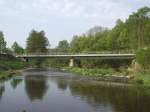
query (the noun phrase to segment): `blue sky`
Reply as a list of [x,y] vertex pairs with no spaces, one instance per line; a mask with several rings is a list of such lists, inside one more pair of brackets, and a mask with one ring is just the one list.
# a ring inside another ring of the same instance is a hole
[[7,43],[9,47],[11,46],[14,41],[16,41],[24,47],[25,47],[26,38],[28,37],[29,33],[32,29],[38,30],[44,30],[50,42],[52,47],[56,46],[59,40],[68,39],[66,40],[71,40],[72,36],[78,34],[84,33],[85,32],[90,28],[97,25],[101,26],[110,27],[110,28],[114,26],[117,19],[120,18],[120,19],[125,20],[131,13],[135,11],[139,8],[146,6],[150,6],[150,0],[0,0],[0,29],[4,32]]

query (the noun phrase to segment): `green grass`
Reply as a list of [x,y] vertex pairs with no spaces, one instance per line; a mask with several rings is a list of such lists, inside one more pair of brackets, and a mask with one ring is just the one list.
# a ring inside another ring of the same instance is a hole
[[7,78],[12,76],[12,74],[7,71],[2,71],[4,72],[0,72],[0,79],[7,79]]
[[[117,75],[122,75],[120,76],[125,75],[123,76],[130,75],[125,71],[127,70],[121,70],[118,72],[117,72],[113,69],[112,68],[106,69],[95,69],[79,68],[65,68],[66,70],[76,74],[78,75],[87,76],[104,76],[108,75],[106,76]],[[136,82],[133,84],[138,84],[143,86],[145,87],[149,87],[150,89],[150,73],[140,72],[138,73],[137,73],[131,81],[132,82]]]
[[13,75],[19,72],[17,71],[21,69],[22,69],[27,66],[26,62],[21,61],[16,59],[2,59],[4,60],[0,60],[0,79],[5,79],[12,76]]
[[150,74],[146,73],[146,74],[141,72],[137,74],[134,79],[137,84],[140,84],[145,86],[150,87]]
[[0,60],[0,65],[1,69],[7,70],[12,69],[21,69],[25,67],[26,65],[26,63],[19,60]]

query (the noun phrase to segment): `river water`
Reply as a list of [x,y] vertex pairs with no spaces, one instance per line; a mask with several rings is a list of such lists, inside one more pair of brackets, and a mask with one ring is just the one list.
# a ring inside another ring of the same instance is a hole
[[30,70],[30,71],[22,73],[22,76],[16,76],[6,81],[0,81],[0,112],[150,112],[150,90],[146,90],[140,87],[133,87],[135,86],[116,84],[99,82],[86,80],[81,80],[73,75],[72,74],[57,70]]

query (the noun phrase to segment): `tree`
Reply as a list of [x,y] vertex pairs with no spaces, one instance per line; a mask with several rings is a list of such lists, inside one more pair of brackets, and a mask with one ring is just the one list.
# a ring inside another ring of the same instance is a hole
[[96,33],[106,31],[104,30],[108,29],[100,26],[96,26],[92,28],[87,31],[86,35],[89,35],[87,36],[91,35],[95,35]]
[[15,41],[12,46],[13,47],[11,47],[14,53],[19,54],[23,54],[24,53],[24,49]]
[[136,61],[141,65],[142,65],[143,68],[148,69],[150,68],[150,48],[145,48],[147,49],[138,49],[138,51],[136,53]]
[[49,50],[46,48],[50,46],[50,45],[48,40],[46,36],[45,37],[45,33],[46,32],[42,31],[39,32],[34,30],[32,31],[31,32],[28,38],[27,39],[26,49],[27,53],[45,53]]
[[57,46],[58,51],[64,52],[68,52],[69,48],[69,44],[67,40],[61,40],[63,41],[59,41],[58,48]]
[[110,50],[116,51],[125,50],[129,49],[129,39],[127,35],[127,32],[126,25],[123,21],[122,22],[119,18],[116,23],[116,26],[113,28],[112,29],[109,33],[107,37],[107,41],[109,49]]
[[142,7],[144,8],[140,8],[137,12],[135,12],[131,15],[129,17],[126,22],[127,27],[128,31],[128,38],[129,36],[132,44],[133,44],[132,46],[134,49],[138,47],[138,48],[142,48],[148,46],[150,42],[150,35],[149,31],[150,27],[150,17],[149,19],[150,8],[148,7]]
[[4,40],[4,36],[2,31],[0,31],[0,53],[1,53],[5,52],[6,46],[6,41]]
[[75,36],[74,36],[70,44],[71,52],[80,52],[79,44],[78,39],[79,41],[79,37],[77,35]]

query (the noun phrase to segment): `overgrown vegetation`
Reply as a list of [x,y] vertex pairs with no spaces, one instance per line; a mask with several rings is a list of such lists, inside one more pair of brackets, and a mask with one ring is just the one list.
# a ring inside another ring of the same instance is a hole
[[148,15],[150,11],[150,8],[146,7],[145,7],[143,8],[142,8],[130,15],[128,19],[124,22],[119,19],[116,23],[116,26],[111,29],[100,27],[95,28],[97,29],[101,29],[96,32],[97,31],[96,29],[94,33],[90,31],[86,34],[78,36],[74,36],[72,42],[71,40],[70,47],[72,52],[89,52],[112,51],[117,51],[115,52],[122,51],[135,50],[138,48],[143,48],[149,46],[150,40],[150,35],[149,31],[150,27],[150,18]]
[[0,65],[2,69],[3,67],[3,70],[13,70],[20,69],[24,68],[27,64],[25,62],[15,59],[9,59],[5,60],[0,60]]
[[24,62],[20,60],[16,59],[10,59],[12,58],[8,59],[2,58],[4,59],[0,60],[0,79],[4,79],[13,75],[19,72],[18,70],[22,69],[26,67],[27,67],[27,63]]
[[135,76],[135,80],[138,84],[142,84],[142,85],[150,87],[150,48],[146,48],[142,49],[139,49],[136,53],[136,60],[139,64],[140,65],[140,69],[138,70],[136,75]]
[[139,73],[135,76],[134,81],[138,84],[145,85],[143,86],[150,87],[150,74],[148,74],[144,72],[137,72]]
[[72,68],[68,67],[64,69],[71,71],[69,72],[71,72],[75,73],[79,75],[86,76],[104,76],[108,75],[106,76],[117,75],[115,76],[119,75],[117,76],[123,76],[128,75],[126,70],[125,69],[121,69],[117,71],[115,69],[111,68],[106,69],[102,68],[101,69],[95,68],[91,69],[83,68],[78,68],[76,67]]
[[0,74],[0,79],[5,79],[12,76],[8,71],[1,71]]
[[[139,49],[136,53],[136,59],[137,61],[142,67],[143,68],[146,70],[148,70],[150,67],[150,48],[146,48],[144,49]],[[149,70],[148,72],[150,72]]]

